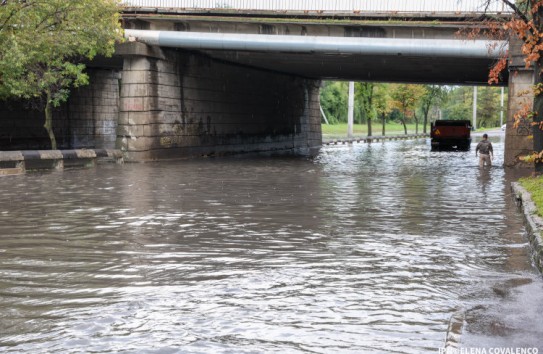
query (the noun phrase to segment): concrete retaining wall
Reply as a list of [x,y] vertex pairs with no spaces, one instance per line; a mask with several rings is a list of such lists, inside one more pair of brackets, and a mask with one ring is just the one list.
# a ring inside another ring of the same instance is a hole
[[206,155],[219,155],[231,153],[271,151],[288,151],[299,154],[308,154],[312,149],[320,146],[322,141],[320,123],[319,98],[319,82],[283,74],[244,67],[213,60],[205,56],[182,51],[168,50],[147,46],[141,43],[127,43],[118,52],[126,58],[122,78],[117,146],[121,148],[128,160],[135,161]]

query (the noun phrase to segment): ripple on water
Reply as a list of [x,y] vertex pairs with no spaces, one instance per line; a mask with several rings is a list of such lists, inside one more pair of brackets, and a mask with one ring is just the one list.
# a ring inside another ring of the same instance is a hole
[[[0,342],[7,351],[60,352],[80,350],[102,352],[270,352],[434,352],[442,346],[449,318],[458,308],[490,309],[479,318],[491,317],[493,299],[516,294],[515,290],[499,292],[510,278],[530,279],[528,287],[542,284],[527,260],[522,222],[508,201],[503,169],[480,172],[471,153],[430,153],[428,142],[418,141],[325,148],[315,160],[292,158],[239,158],[117,166],[99,166],[95,169],[0,179],[4,191],[0,206],[0,312]],[[474,328],[487,328],[485,322],[471,315]],[[495,141],[499,157],[503,142]]]

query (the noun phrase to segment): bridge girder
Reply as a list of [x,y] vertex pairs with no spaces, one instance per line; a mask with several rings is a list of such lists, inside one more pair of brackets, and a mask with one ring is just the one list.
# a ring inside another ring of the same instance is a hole
[[127,30],[125,34],[131,41],[139,41],[152,45],[178,48],[184,50],[197,50],[215,59],[248,66],[315,79],[331,79],[367,81],[451,84],[471,84],[486,85],[488,72],[491,66],[507,49],[507,43],[502,41],[498,47],[492,47],[497,42],[487,41],[468,41],[457,39],[429,39],[349,37],[297,36],[279,35],[273,36],[249,34],[200,33],[173,31]]

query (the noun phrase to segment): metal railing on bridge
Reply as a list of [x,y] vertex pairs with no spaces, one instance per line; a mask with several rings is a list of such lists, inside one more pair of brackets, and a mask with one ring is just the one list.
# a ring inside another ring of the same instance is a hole
[[487,13],[494,14],[511,12],[502,0],[490,0],[490,4],[487,0],[367,0],[123,0],[124,5],[131,7],[152,8],[170,8],[193,9],[244,10],[267,11],[315,11],[365,13],[428,13],[437,14],[441,13],[464,14],[471,14]]

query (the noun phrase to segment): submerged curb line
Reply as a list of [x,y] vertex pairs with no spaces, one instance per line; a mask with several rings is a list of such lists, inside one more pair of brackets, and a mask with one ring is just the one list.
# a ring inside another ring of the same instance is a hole
[[71,167],[91,167],[95,165],[97,161],[110,161],[118,163],[123,163],[123,156],[121,150],[111,149],[73,149],[69,150],[32,150],[10,151],[0,151],[0,176],[22,174],[29,170],[42,170],[53,169],[60,170]]
[[461,337],[465,322],[465,309],[460,309],[451,316],[449,322],[446,337],[445,343],[444,347],[446,352],[452,352],[459,351],[461,339]]
[[536,266],[540,272],[543,272],[543,219],[537,213],[537,209],[531,197],[530,193],[517,182],[512,182],[511,187],[518,206],[523,212],[526,226],[528,230],[528,235],[533,252],[533,259]]

